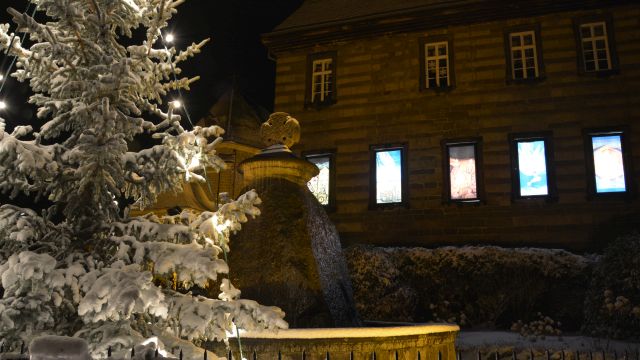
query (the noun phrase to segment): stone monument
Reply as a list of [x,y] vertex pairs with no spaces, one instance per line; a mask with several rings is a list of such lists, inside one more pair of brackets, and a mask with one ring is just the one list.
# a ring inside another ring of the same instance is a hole
[[243,225],[243,229],[232,240],[229,262],[232,282],[242,290],[243,297],[258,300],[261,304],[278,306],[284,310],[291,328],[360,326],[360,322],[356,312],[348,270],[343,256],[338,233],[322,206],[308,189],[306,183],[319,172],[316,166],[294,155],[289,149],[300,139],[300,127],[297,120],[285,113],[273,113],[262,126],[260,133],[266,148],[256,155],[242,162],[238,169],[244,176],[245,190],[256,189],[262,201],[261,216]]

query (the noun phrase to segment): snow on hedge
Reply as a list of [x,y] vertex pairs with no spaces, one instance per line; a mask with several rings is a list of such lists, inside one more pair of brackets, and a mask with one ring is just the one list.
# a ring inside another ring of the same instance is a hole
[[593,264],[593,258],[574,254],[563,250],[528,248],[504,248],[493,246],[442,247],[433,249],[421,248],[385,248],[366,246],[355,246],[347,249],[345,253],[351,273],[358,310],[365,319],[389,321],[438,321],[455,322],[464,327],[498,327],[509,328],[513,322],[520,320],[526,321],[539,312],[561,319],[569,326],[578,327],[582,317],[582,306],[590,272]]

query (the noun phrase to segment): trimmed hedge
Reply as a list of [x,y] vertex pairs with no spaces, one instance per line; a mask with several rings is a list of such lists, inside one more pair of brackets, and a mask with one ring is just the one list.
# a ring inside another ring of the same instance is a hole
[[563,323],[563,330],[578,329],[582,323],[584,298],[594,262],[591,258],[573,254],[563,250],[524,248],[509,249],[491,246],[477,247],[443,247],[434,249],[418,248],[382,248],[358,245],[346,249],[345,254],[351,272],[355,298],[361,317],[366,320],[423,322],[430,321],[452,321],[469,328],[510,328],[515,321],[533,321],[539,312]]
[[585,305],[584,332],[597,336],[619,339],[629,339],[640,340],[640,234],[635,234],[622,237],[613,242],[607,247],[601,260],[595,267],[591,284],[585,299]]

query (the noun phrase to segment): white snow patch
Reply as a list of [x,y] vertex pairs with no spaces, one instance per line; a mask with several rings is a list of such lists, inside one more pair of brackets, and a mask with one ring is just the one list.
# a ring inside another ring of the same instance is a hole
[[60,336],[44,336],[34,339],[29,346],[30,360],[54,360],[58,359],[73,360],[90,360],[91,358],[88,349],[88,345],[83,339]]
[[617,352],[619,356],[626,351],[635,355],[636,351],[640,350],[640,344],[632,342],[619,341],[585,336],[548,336],[544,338],[539,338],[534,341],[525,338],[514,332],[498,331],[463,331],[459,333],[456,342],[456,349],[464,352],[473,352],[474,359],[476,349],[482,352],[505,351],[510,351],[511,348],[516,351],[527,350],[543,350],[558,351],[563,350],[567,352],[575,353],[575,351],[584,352],[590,351],[597,352],[604,351],[610,353]]

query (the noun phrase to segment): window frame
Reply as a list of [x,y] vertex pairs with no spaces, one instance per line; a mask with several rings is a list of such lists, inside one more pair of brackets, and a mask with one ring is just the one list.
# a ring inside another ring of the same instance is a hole
[[[451,36],[447,35],[433,35],[420,38],[419,41],[419,59],[420,65],[419,86],[420,91],[449,91],[455,88],[455,79],[454,43]],[[426,62],[427,58],[426,50],[426,46],[430,44],[435,44],[447,42],[448,81],[447,86],[428,87],[426,76],[427,76]]]
[[[604,76],[604,77],[620,73],[619,72],[619,64],[617,54],[614,32],[613,19],[611,14],[601,14],[595,15],[574,18],[573,21],[574,33],[576,45],[578,74],[586,76]],[[610,69],[602,70],[587,71],[585,67],[584,53],[582,43],[581,27],[584,25],[594,24],[595,23],[603,23],[605,26],[607,50],[609,55],[610,63]]]
[[[305,94],[305,108],[311,107],[320,108],[327,107],[336,103],[337,93],[337,51],[326,51],[310,54],[307,57],[306,81]],[[332,68],[332,81],[330,87],[330,94],[322,100],[316,99],[313,98],[313,84],[314,70],[313,65],[315,61],[324,60],[327,59],[331,59],[333,67]]]
[[[540,24],[534,24],[532,25],[528,24],[527,25],[523,25],[506,28],[504,32],[504,43],[505,55],[506,75],[507,83],[512,84],[540,82],[546,78],[545,68],[543,59],[542,40],[540,33]],[[526,78],[518,79],[514,77],[513,60],[512,53],[511,34],[532,32],[534,37],[534,57],[537,67],[537,76],[530,78]]]
[[[632,165],[631,145],[629,138],[630,130],[627,125],[620,126],[599,128],[589,128],[583,130],[587,188],[587,197],[589,200],[600,199],[627,199],[635,197],[634,184],[633,178],[634,176]],[[623,164],[623,168],[625,179],[625,192],[597,192],[595,174],[595,166],[593,154],[593,147],[592,138],[595,136],[604,136],[607,135],[620,135]]]
[[328,211],[336,211],[336,202],[335,183],[336,175],[335,171],[336,151],[335,149],[328,149],[326,150],[320,150],[306,151],[302,152],[302,156],[305,160],[309,161],[310,158],[316,158],[329,157],[329,196],[327,205],[321,205]]
[[[409,208],[409,203],[408,154],[408,143],[390,143],[388,144],[384,144],[370,145],[369,154],[370,152],[369,181],[369,210],[397,208]],[[376,156],[377,152],[390,151],[393,150],[401,150],[401,201],[394,203],[377,203],[377,171]]]
[[[536,132],[514,133],[509,134],[508,138],[510,149],[511,167],[512,201],[516,202],[520,200],[530,201],[528,200],[540,199],[549,202],[554,202],[558,200],[557,181],[555,170],[554,147],[552,132],[550,131]],[[547,195],[522,195],[519,172],[519,161],[517,145],[520,141],[544,141],[545,145],[545,159],[547,178]]]
[[[443,185],[442,189],[443,197],[443,203],[448,204],[483,204],[486,202],[484,182],[484,177],[482,145],[482,137],[472,137],[470,138],[444,139],[441,141],[442,159]],[[451,199],[451,190],[450,167],[449,147],[454,146],[462,146],[464,145],[474,145],[475,157],[476,181],[476,189],[477,197],[474,199]]]

